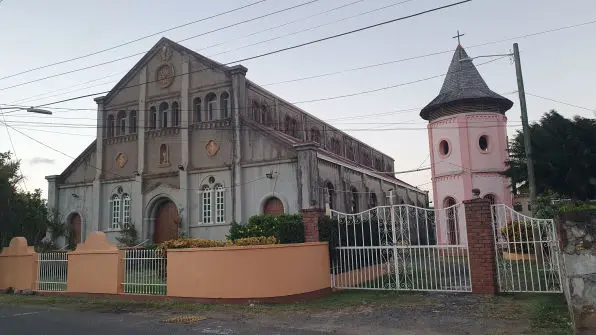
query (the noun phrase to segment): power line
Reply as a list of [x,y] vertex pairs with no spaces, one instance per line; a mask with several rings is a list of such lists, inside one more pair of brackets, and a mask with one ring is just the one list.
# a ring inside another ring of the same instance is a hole
[[[401,59],[375,64],[339,71],[323,74],[289,80],[271,83],[262,86],[268,86],[291,82],[295,82],[305,80],[335,75],[347,72],[360,70],[407,61],[421,58],[443,54],[454,51],[451,49],[442,51]],[[467,49],[514,40],[524,38],[536,36],[559,31],[596,23],[596,20],[581,23],[547,30],[518,36],[504,39],[487,42],[470,46]],[[88,95],[76,97],[75,99],[67,99],[59,102],[64,102],[101,94],[109,93],[109,91],[105,91]],[[129,86],[124,88],[135,87],[133,86]],[[54,102],[53,104],[58,103],[58,102]],[[243,61],[239,60],[238,62]]]
[[314,30],[322,27],[334,24],[365,15],[399,5],[409,2],[414,0],[402,0],[404,1],[399,1],[371,10],[370,10],[353,15],[326,23],[289,33],[268,39],[241,46],[236,48],[230,49],[210,55],[209,57],[213,57],[249,47],[258,45],[272,41],[291,36],[301,33]]
[[230,10],[189,22],[169,28],[147,35],[142,36],[138,38],[104,49],[80,56],[56,62],[19,72],[8,76],[0,77],[0,80],[2,80],[18,76],[27,73],[46,68],[78,60],[96,55],[122,47],[142,40],[174,30],[187,26],[211,19],[238,11],[264,2],[267,0],[259,0],[246,5],[234,8]]
[[[408,82],[400,83],[379,88],[368,90],[360,91],[348,94],[341,95],[316,99],[293,102],[289,102],[288,104],[292,104],[309,103],[315,102],[332,100],[366,94],[382,91],[399,87],[409,85],[442,77],[446,75],[446,73],[441,74]],[[502,56],[476,65],[477,67],[491,63],[497,61],[506,57],[507,56]],[[78,108],[72,109],[66,108],[69,110],[86,110],[95,111],[95,109],[87,108]],[[26,108],[26,106],[12,105],[4,105],[13,108]],[[40,105],[37,107],[41,107],[54,104],[60,102],[53,102],[55,103],[45,104]],[[117,108],[115,109],[105,109],[104,112],[114,111],[118,110]],[[253,108],[250,106],[239,108],[240,109],[248,109]],[[273,99],[267,98],[271,103]],[[183,111],[193,111],[191,110],[180,110]],[[222,110],[220,109],[214,109],[217,110]]]
[[525,94],[538,98],[558,103],[572,107],[589,111],[594,112],[596,112],[596,109],[594,108],[589,108],[577,105],[562,101],[554,99],[541,96],[527,92],[525,92]]
[[[5,122],[5,127],[7,132],[10,143],[16,160],[19,161],[18,158],[14,144],[12,140],[12,137],[10,133],[8,125]],[[26,191],[27,193],[28,191],[24,177],[20,179],[20,180]],[[21,170],[20,165],[19,163],[19,170]],[[3,118],[4,120],[4,116],[3,114]],[[1,0],[0,2],[1,4]]]
[[[108,61],[60,73],[55,74],[21,83],[6,87],[0,89],[2,91],[45,80],[58,77],[65,75],[109,64],[134,57],[146,54],[149,51],[142,51]],[[316,2],[320,0],[311,0],[306,2],[262,15],[256,17],[211,30],[177,41],[179,43],[188,40],[207,35],[211,33],[219,31],[253,21],[266,17],[297,8]]]
[[[219,65],[220,66],[224,66],[255,59],[295,49],[333,39],[345,36],[370,29],[419,16],[456,6],[472,1],[473,0],[463,0],[458,2],[438,7],[389,20],[341,33],[317,39],[287,47],[267,52]],[[132,57],[131,55],[114,60],[90,66],[80,69],[73,70],[22,83],[6,87],[0,89],[2,91],[13,88],[55,77],[106,64],[119,60]],[[70,101],[91,96],[109,93],[109,91],[106,91],[97,93],[85,95],[38,106],[38,107],[51,105],[57,103]],[[130,88],[158,81],[158,79],[141,84],[138,84],[127,86],[123,88]],[[190,72],[188,73],[196,73],[216,68],[214,67],[208,67]],[[300,5],[304,5],[319,0],[312,0],[311,1]],[[184,75],[187,74],[178,74],[173,77]],[[139,55],[145,53],[140,53],[133,56]]]

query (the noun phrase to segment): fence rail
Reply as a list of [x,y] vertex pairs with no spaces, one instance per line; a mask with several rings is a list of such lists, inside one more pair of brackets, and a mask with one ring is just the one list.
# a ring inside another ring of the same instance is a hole
[[46,253],[38,253],[38,273],[36,286],[38,291],[66,291],[67,282],[68,254],[65,252],[50,252]]
[[557,293],[562,292],[559,258],[559,248],[554,221],[550,219],[539,219],[526,216],[503,204],[491,206],[494,236],[499,290],[503,292],[524,292]]
[[164,252],[160,250],[130,249],[125,251],[125,256],[123,260],[124,266],[124,275],[123,289],[124,293],[139,294],[166,295],[166,258]]
[[[337,220],[337,246],[332,252],[332,285],[337,288],[348,289],[435,291],[470,292],[471,288],[469,257],[467,242],[460,239],[460,235],[465,235],[465,225],[460,225],[459,219],[460,215],[459,205],[440,210],[436,210],[406,205],[379,206],[361,213],[351,214],[332,211],[332,218]],[[450,244],[437,245],[436,227],[440,220],[451,224]]]

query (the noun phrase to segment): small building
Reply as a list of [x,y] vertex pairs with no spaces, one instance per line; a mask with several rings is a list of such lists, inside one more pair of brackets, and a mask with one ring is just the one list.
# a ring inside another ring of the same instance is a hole
[[[513,102],[490,90],[462,46],[457,46],[442,87],[437,97],[421,110],[420,116],[428,122],[428,130],[431,164],[434,208],[438,210],[445,209],[472,198],[472,189],[479,189],[481,197],[488,199],[493,203],[501,203],[512,206],[512,194],[509,188],[509,180],[501,174],[506,170],[505,162],[508,156],[506,127],[507,119],[504,113],[512,107]],[[457,244],[466,240],[465,232],[455,225],[456,220],[451,217],[437,222],[437,234],[439,244]],[[462,213],[457,213],[460,224],[464,222]]]
[[298,213],[303,209],[330,207],[345,212],[358,212],[388,202],[387,195],[391,189],[396,196],[395,202],[424,206],[428,206],[428,193],[397,179],[394,174],[394,159],[311,115],[246,78],[247,68],[241,65],[229,67],[218,63],[163,37],[116,85],[107,95],[97,99],[97,137],[60,175],[48,176],[48,206],[58,211],[66,224],[72,225],[78,242],[92,231],[104,231],[113,242],[124,223],[134,224],[142,240],[158,242],[182,236],[224,239],[232,222],[246,223],[249,217],[258,214]]

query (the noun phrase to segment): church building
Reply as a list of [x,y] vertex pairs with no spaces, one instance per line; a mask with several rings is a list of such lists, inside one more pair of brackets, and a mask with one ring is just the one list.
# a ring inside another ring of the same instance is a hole
[[344,212],[357,212],[389,202],[387,194],[396,195],[395,202],[428,207],[428,193],[397,179],[394,174],[394,159],[315,117],[252,82],[246,78],[247,68],[241,65],[225,66],[163,37],[115,86],[106,96],[97,98],[97,137],[61,174],[46,177],[49,185],[48,206],[59,212],[64,223],[72,226],[77,242],[93,231],[104,231],[113,242],[124,223],[134,224],[142,241],[158,242],[182,236],[224,240],[232,222],[246,223],[251,216],[261,214],[299,213],[304,209],[329,207]]
[[[507,135],[506,131],[507,121],[505,114],[512,106],[513,102],[490,90],[462,46],[459,44],[454,54],[442,87],[438,96],[422,109],[420,116],[429,122],[427,127],[429,139],[434,205],[435,209],[445,209],[472,198],[474,189],[479,189],[481,197],[489,200],[493,203],[505,204],[511,207],[513,195],[509,189],[510,180],[501,174],[506,170],[505,162],[508,156]],[[439,244],[458,244],[466,240],[465,231],[457,228],[456,221],[465,222],[463,213],[451,210],[448,215],[459,215],[459,221],[451,217],[437,222],[437,234]]]

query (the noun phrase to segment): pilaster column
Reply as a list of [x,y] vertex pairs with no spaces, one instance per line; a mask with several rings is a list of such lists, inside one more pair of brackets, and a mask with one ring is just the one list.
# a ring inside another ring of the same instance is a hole
[[[97,120],[96,143],[96,160],[95,164],[96,168],[96,174],[93,182],[92,191],[93,206],[91,211],[92,213],[89,219],[88,231],[99,231],[105,228],[101,226],[102,218],[102,213],[101,209],[104,202],[101,197],[101,182],[103,167],[103,157],[104,155],[103,150],[105,121],[104,106],[104,97],[99,97],[95,99],[97,106]],[[83,241],[85,240],[87,234],[83,234]]]
[[140,236],[146,239],[150,239],[150,229],[145,224],[145,214],[143,210],[144,206],[143,191],[143,176],[145,164],[145,137],[147,124],[146,121],[147,119],[148,107],[146,103],[147,93],[147,67],[145,66],[140,70],[139,79],[139,93],[138,102],[137,125],[137,172],[135,175],[135,181],[133,185],[132,216],[133,218],[137,218],[137,222],[134,222]]
[[180,230],[190,237],[190,232],[189,217],[190,213],[189,208],[189,190],[188,176],[189,154],[189,129],[191,108],[189,108],[189,95],[190,79],[189,70],[190,68],[188,56],[183,57],[182,68],[180,110],[179,114],[181,127],[180,132],[181,154],[181,164],[183,168],[179,172],[179,181],[181,198],[180,203],[182,204],[181,213],[182,220]]
[[305,143],[303,144],[293,145],[297,152],[298,162],[297,169],[299,197],[301,209],[322,208],[322,204],[319,203],[319,199],[320,189],[318,181],[319,179],[319,174],[317,160],[317,145],[314,143]]
[[247,97],[246,90],[246,77],[247,68],[241,65],[230,67],[230,72],[232,79],[233,127],[233,139],[234,143],[233,152],[234,157],[233,160],[232,190],[233,214],[234,220],[240,224],[242,221],[242,176],[240,162],[241,164],[241,144],[240,140],[241,134],[241,114],[246,107],[246,101]]

